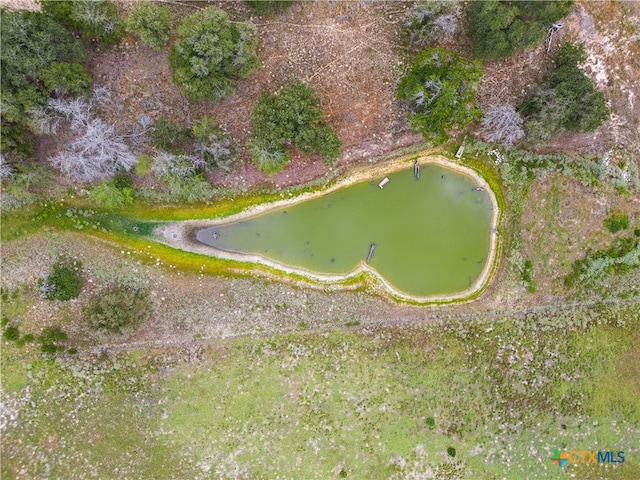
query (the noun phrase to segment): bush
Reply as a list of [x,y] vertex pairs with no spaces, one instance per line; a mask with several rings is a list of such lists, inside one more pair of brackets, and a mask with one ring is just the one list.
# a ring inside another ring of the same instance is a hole
[[172,22],[172,15],[170,10],[165,6],[159,6],[149,1],[137,2],[131,7],[126,20],[126,29],[130,32],[135,33],[140,39],[141,43],[157,50],[163,49],[169,39]]
[[292,145],[306,154],[317,152],[330,164],[340,156],[342,144],[334,130],[322,121],[322,112],[319,107],[320,101],[313,89],[299,81],[273,94],[266,92],[262,95],[253,111],[254,138],[252,149],[254,161],[263,172],[272,173],[280,171],[289,160],[289,156],[286,152],[286,147]]
[[222,129],[213,119],[205,117],[199,121],[195,122],[192,128],[193,137],[195,142],[195,147],[204,162],[211,167],[222,170],[228,173],[232,171],[235,164],[236,156],[236,149],[232,138],[229,133]]
[[453,447],[448,447],[447,449],[447,453],[450,457],[454,458],[456,455],[456,449]]
[[73,261],[73,262],[58,261],[52,265],[52,271],[46,279],[40,279],[39,283],[39,287],[43,297],[49,300],[59,300],[64,301],[76,298],[79,296],[82,286],[82,279],[80,275],[81,266],[80,262]]
[[277,11],[283,12],[292,5],[292,0],[247,0],[246,3],[259,15],[266,15],[271,14]]
[[95,329],[108,331],[114,333],[122,333],[123,329],[131,328],[137,326],[147,317],[150,306],[143,293],[121,286],[111,288],[111,289],[104,293],[93,296],[90,300],[88,304],[83,310],[83,315],[91,327]]
[[132,204],[134,196],[134,189],[130,187],[119,188],[115,181],[104,181],[90,190],[90,198],[100,206],[112,209],[121,208]]
[[86,71],[83,66],[77,63],[53,62],[42,72],[43,81],[49,91],[58,95],[67,95],[75,97],[89,93],[92,78]]
[[446,0],[421,0],[414,5],[406,22],[413,43],[418,44],[422,44],[433,41],[440,42],[445,42],[451,40],[458,29],[458,18],[460,13],[458,3],[454,1]]
[[183,153],[187,148],[187,144],[191,139],[191,131],[188,129],[182,128],[170,119],[164,117],[156,121],[151,134],[153,145],[158,148],[174,153]]
[[40,0],[42,11],[70,28],[79,32],[90,41],[96,41],[106,47],[112,46],[119,42],[124,34],[124,26],[118,14],[116,6],[108,0]]
[[20,336],[19,328],[17,326],[13,325],[8,325],[3,332],[2,336],[4,340],[12,342],[15,342],[19,340]]
[[186,17],[182,20],[178,28],[178,38],[171,50],[169,60],[175,72],[174,80],[184,94],[193,99],[205,98],[220,99],[233,92],[237,79],[245,77],[258,66],[258,58],[255,53],[257,42],[255,35],[255,25],[237,22],[231,23],[223,11],[215,7],[210,7]]
[[64,351],[66,348],[58,343],[67,340],[67,334],[57,326],[52,327],[45,327],[38,338],[38,341],[41,345],[41,351],[44,353],[53,354]]
[[476,57],[485,60],[491,60],[510,56],[516,51],[536,46],[544,41],[547,34],[547,30],[554,22],[567,15],[574,0],[524,2],[520,1],[493,1],[479,1],[469,2],[467,9],[468,21],[468,30],[474,42],[473,52]]
[[464,128],[471,122],[479,118],[481,114],[480,110],[475,106],[475,102],[479,81],[483,73],[478,62],[467,61],[456,53],[438,47],[422,51],[416,59],[412,68],[401,80],[398,87],[398,97],[409,101],[410,108],[409,119],[411,125],[423,134],[425,139],[440,143],[448,139],[447,130],[454,128]]
[[546,77],[542,84],[534,86],[520,108],[525,117],[528,136],[534,142],[544,141],[565,131],[580,132],[593,131],[607,119],[609,114],[603,93],[597,90],[591,81],[578,66],[587,59],[582,45],[577,46],[570,43],[564,43],[554,58],[555,67]]
[[604,220],[604,224],[609,231],[610,232],[615,234],[619,231],[629,228],[629,219],[628,215],[618,211],[613,213],[608,217]]

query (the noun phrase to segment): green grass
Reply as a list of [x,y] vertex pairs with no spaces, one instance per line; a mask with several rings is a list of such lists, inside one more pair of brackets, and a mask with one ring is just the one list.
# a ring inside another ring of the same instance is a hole
[[[178,352],[62,356],[57,361],[40,359],[28,346],[21,350],[5,343],[2,350],[4,399],[29,399],[19,407],[18,422],[3,433],[3,477],[13,478],[21,468],[32,478],[50,468],[51,474],[64,478],[111,477],[116,473],[134,478],[194,478],[198,472],[210,478],[233,478],[240,471],[245,478],[337,478],[344,470],[349,478],[404,478],[431,470],[457,472],[465,478],[566,478],[567,472],[549,462],[553,449],[625,450],[627,461],[615,469],[600,467],[610,478],[635,479],[640,466],[636,453],[640,431],[639,399],[640,309],[635,305],[591,311],[576,310],[565,316],[528,317],[525,323],[513,319],[455,322],[370,331],[293,334],[259,339],[240,339],[215,343],[200,353],[198,363],[190,363]],[[596,478],[592,466],[583,466],[581,478]],[[450,447],[457,451],[454,459],[446,452]],[[45,452],[37,458],[29,453],[35,450]]]

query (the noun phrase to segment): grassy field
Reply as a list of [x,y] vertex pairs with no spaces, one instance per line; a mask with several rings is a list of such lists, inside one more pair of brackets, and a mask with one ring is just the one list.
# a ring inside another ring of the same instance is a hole
[[[434,323],[418,327],[296,334],[213,343],[181,349],[75,355],[46,360],[35,354],[35,346],[3,345],[3,407],[2,477],[118,478],[460,478],[485,479],[564,478],[575,472],[576,478],[633,479],[640,475],[640,308],[633,304],[599,312],[577,310],[570,314],[486,321]],[[618,466],[592,464],[560,467],[550,461],[553,450],[624,451],[626,461]]]

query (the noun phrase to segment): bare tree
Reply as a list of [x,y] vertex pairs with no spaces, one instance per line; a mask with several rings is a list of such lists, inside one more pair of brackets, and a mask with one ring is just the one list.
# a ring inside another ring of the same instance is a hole
[[485,136],[488,141],[510,145],[524,136],[523,123],[523,119],[513,106],[509,105],[501,105],[497,106],[492,106],[484,112],[480,133]]
[[59,154],[49,160],[54,167],[58,168],[71,179],[79,181],[90,181],[111,176],[121,169],[128,171],[134,166],[137,160],[125,142],[123,136],[119,134],[114,125],[110,125],[93,115],[93,102],[80,99],[67,100],[57,99],[51,99],[47,106],[48,114],[61,117],[69,122],[70,128],[76,135],[64,148]]
[[201,160],[185,155],[176,155],[163,151],[159,151],[153,158],[152,171],[162,178],[175,177],[182,179],[189,178],[195,174],[199,167],[204,166],[200,164]]

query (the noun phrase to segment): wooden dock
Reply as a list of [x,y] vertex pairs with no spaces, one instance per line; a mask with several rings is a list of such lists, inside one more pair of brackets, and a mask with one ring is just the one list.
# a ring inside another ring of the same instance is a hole
[[370,249],[366,260],[366,264],[370,264],[369,263],[373,255],[376,245],[377,244],[373,243],[370,245]]

